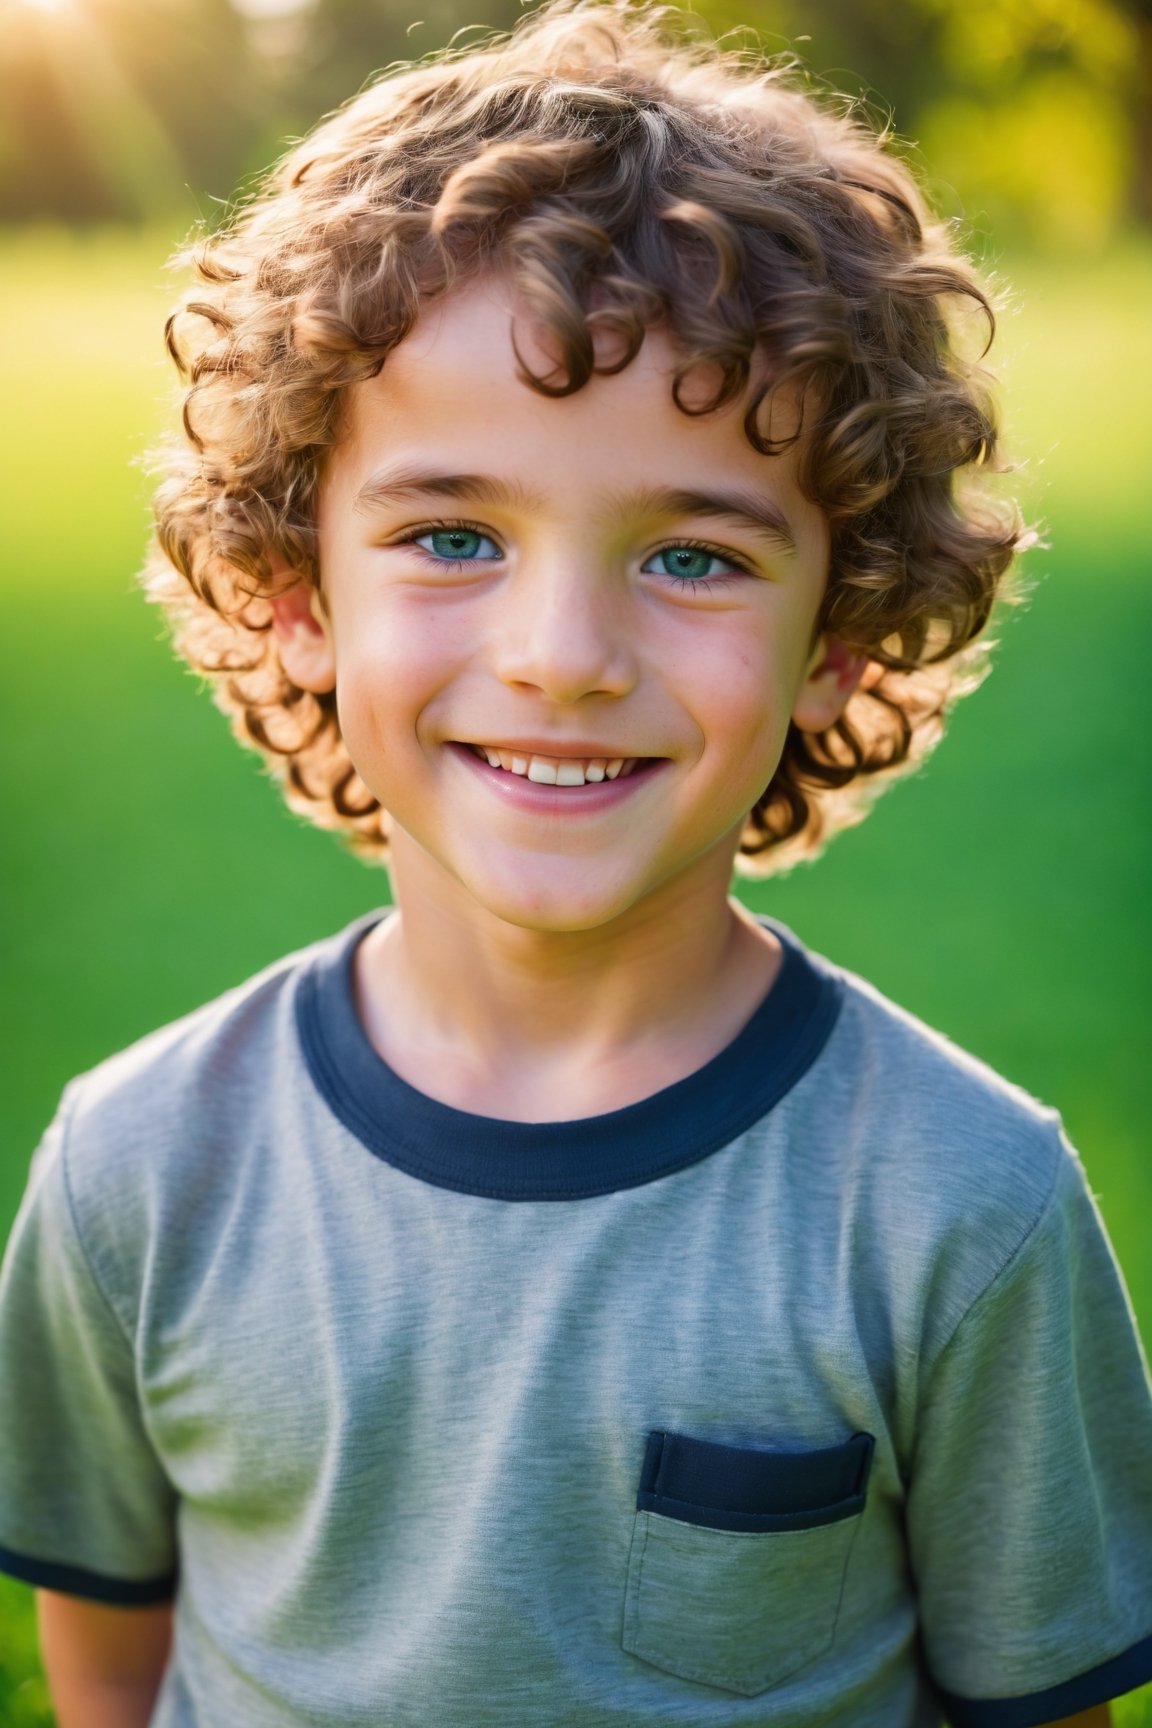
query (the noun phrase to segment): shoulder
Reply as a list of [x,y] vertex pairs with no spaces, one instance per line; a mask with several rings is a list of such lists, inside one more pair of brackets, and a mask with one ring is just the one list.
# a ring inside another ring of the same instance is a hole
[[854,1227],[882,1253],[892,1276],[919,1293],[923,1331],[917,1344],[930,1358],[943,1345],[964,1314],[1083,1180],[1078,1157],[1065,1138],[1058,1113],[852,974],[840,971],[841,1005],[835,1030],[809,1079],[822,1120],[835,1119],[838,1183],[852,1198]]
[[145,1126],[153,1138],[159,1128],[186,1132],[195,1122],[212,1117],[223,1105],[231,1112],[242,1105],[256,1071],[267,1072],[268,1060],[291,1056],[283,1044],[286,1018],[298,978],[313,957],[329,946],[325,941],[286,956],[207,1003],[139,1039],[71,1081],[64,1096],[69,1145],[77,1147],[136,1133]]
[[142,1269],[138,1260],[162,1241],[204,1221],[214,1207],[227,1204],[247,1164],[265,1158],[277,1138],[272,1117],[295,1118],[308,1079],[296,1025],[296,999],[302,980],[315,962],[339,952],[359,925],[288,955],[196,1010],[153,1032],[73,1080],[65,1090],[59,1110],[38,1154],[37,1165],[55,1164],[89,1260],[110,1291],[135,1287]]
[[[1053,1109],[893,1001],[861,977],[841,971],[843,993],[833,1061],[844,1065],[857,1097],[865,1092],[887,1126],[921,1138],[927,1153],[933,1144],[948,1148],[972,1175],[978,1166],[1020,1182],[1024,1204],[1036,1183],[1045,1194],[1053,1181],[1052,1142],[1060,1120]],[[937,1163],[936,1176],[947,1181],[949,1164]]]

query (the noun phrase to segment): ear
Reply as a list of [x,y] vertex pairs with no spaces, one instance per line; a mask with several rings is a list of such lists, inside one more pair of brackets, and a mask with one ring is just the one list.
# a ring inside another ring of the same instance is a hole
[[815,644],[793,706],[792,720],[802,731],[821,732],[836,723],[858,687],[868,664],[867,655],[850,649],[835,637],[820,636]]
[[333,691],[336,683],[336,665],[331,630],[319,592],[303,579],[271,600],[273,627],[279,646],[280,661],[289,678],[302,689],[318,694]]

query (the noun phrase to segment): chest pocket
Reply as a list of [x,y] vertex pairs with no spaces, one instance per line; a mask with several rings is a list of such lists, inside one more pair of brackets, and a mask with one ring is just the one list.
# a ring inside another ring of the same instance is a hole
[[805,1667],[832,1645],[852,1543],[860,1525],[874,1446],[873,1435],[861,1432],[835,1447],[801,1451],[782,1451],[728,1445],[655,1429],[649,1435],[639,1489],[626,1586],[623,1649],[671,1674],[752,1697]]

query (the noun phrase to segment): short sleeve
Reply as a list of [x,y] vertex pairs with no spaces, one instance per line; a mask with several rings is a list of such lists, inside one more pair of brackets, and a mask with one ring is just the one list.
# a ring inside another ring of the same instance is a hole
[[1122,1276],[1076,1154],[1061,1140],[1055,1185],[1042,1214],[1012,1258],[964,1316],[930,1374],[920,1416],[907,1509],[909,1550],[917,1589],[926,1662],[953,1728],[1028,1728],[1088,1709],[1152,1680],[1152,1387]]
[[141,1605],[170,1599],[176,1589],[175,1495],[146,1432],[138,1399],[132,1339],[91,1271],[71,1205],[65,1159],[66,1110],[64,1106],[39,1147],[0,1271],[0,1569],[35,1586],[121,1605]]

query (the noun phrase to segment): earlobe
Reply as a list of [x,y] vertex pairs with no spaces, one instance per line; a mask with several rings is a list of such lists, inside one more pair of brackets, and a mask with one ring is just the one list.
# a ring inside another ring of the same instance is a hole
[[288,677],[301,688],[316,694],[326,693],[335,689],[336,677],[335,659],[330,628],[318,591],[302,579],[271,600],[274,632],[278,643],[281,663]]
[[820,732],[835,724],[858,687],[868,664],[868,656],[848,647],[835,637],[822,636],[816,644],[792,711],[793,722],[803,731]]

